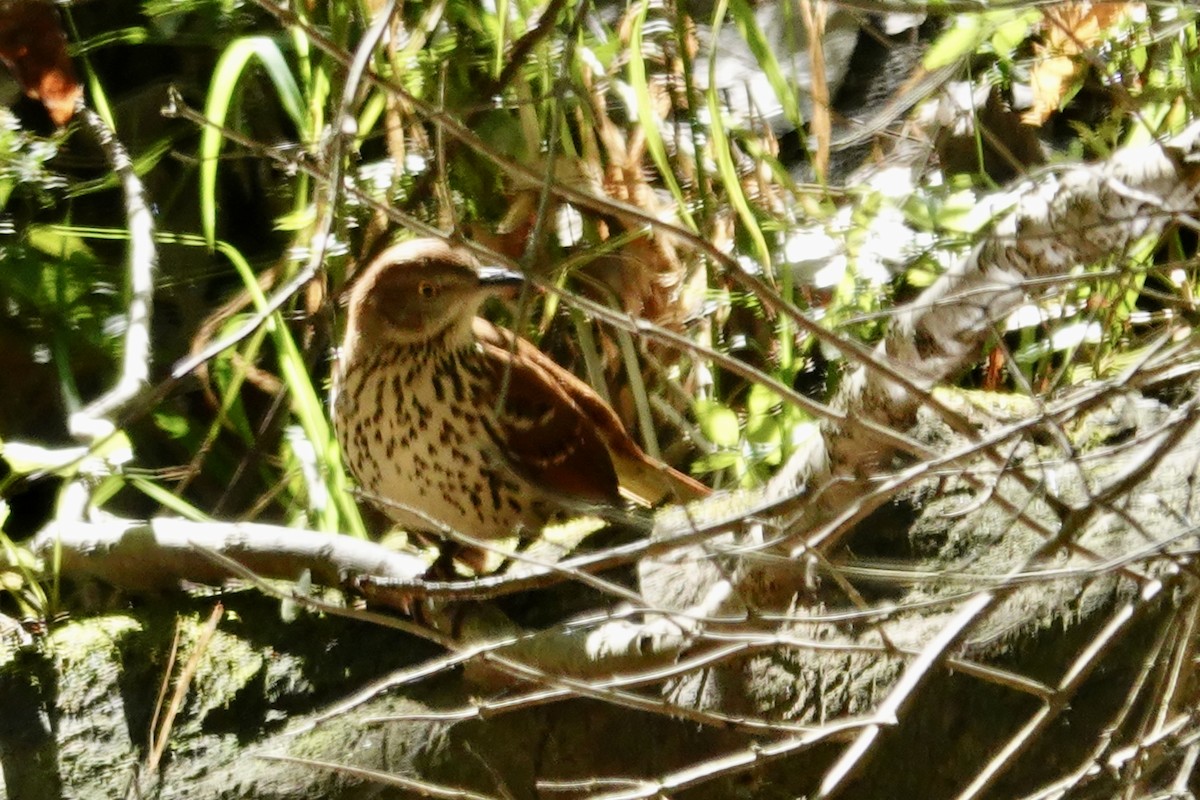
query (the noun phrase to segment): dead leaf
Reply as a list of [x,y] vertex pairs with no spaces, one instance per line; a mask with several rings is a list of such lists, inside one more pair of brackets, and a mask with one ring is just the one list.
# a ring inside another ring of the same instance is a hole
[[1088,64],[1080,55],[1101,43],[1111,28],[1133,17],[1135,11],[1141,12],[1144,4],[1127,2],[1065,2],[1044,10],[1045,42],[1034,49],[1039,58],[1031,71],[1031,85],[1034,97],[1033,106],[1022,115],[1022,122],[1036,126],[1043,124],[1061,105],[1076,80]]
[[62,126],[71,120],[77,102],[83,95],[82,86],[77,82],[67,50],[67,39],[61,27],[58,14],[52,3],[44,0],[0,0],[0,58],[13,74],[26,95],[41,102],[56,125]]

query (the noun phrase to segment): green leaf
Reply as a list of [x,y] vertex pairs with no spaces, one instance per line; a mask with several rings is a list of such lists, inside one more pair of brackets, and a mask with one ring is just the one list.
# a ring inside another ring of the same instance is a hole
[[778,409],[782,403],[782,398],[774,391],[760,384],[754,384],[749,391],[746,403],[747,414],[752,417],[756,417],[770,414]]
[[26,234],[27,241],[31,247],[55,259],[66,260],[76,257],[85,258],[90,261],[95,261],[95,255],[85,242],[83,238],[68,231],[61,226],[55,226],[36,224],[29,227]]
[[191,428],[188,418],[181,414],[172,413],[163,409],[154,412],[153,418],[157,427],[173,439],[181,439],[187,436]]
[[997,26],[991,38],[990,44],[995,53],[1005,59],[1011,59],[1016,50],[1026,41],[1034,24],[1040,20],[1042,15],[1037,9],[1032,9],[1032,14],[1028,13],[1020,14],[1009,20],[1003,22]]
[[703,400],[695,403],[695,412],[702,433],[708,441],[719,447],[730,448],[737,447],[740,442],[740,427],[737,415],[732,409],[727,406],[712,400]]
[[926,52],[922,63],[926,70],[933,71],[952,65],[972,55],[987,42],[992,45],[996,53],[1006,58],[1025,40],[1032,26],[1043,17],[1037,8],[1029,9],[1014,8],[982,13],[971,13],[959,15],[950,29],[943,33]]
[[746,436],[747,441],[752,445],[751,450],[755,458],[756,462],[773,466],[777,465],[782,461],[783,425],[780,417],[763,417],[753,421],[747,425]]
[[942,273],[938,265],[930,259],[923,258],[915,263],[904,273],[905,282],[911,287],[920,289],[930,287]]
[[720,451],[702,456],[694,462],[693,469],[698,474],[704,474],[722,471],[734,467],[740,467],[744,461],[743,455],[735,451]]
[[304,230],[315,223],[317,216],[316,206],[307,203],[303,208],[282,215],[276,218],[274,225],[276,231],[299,231]]
[[992,216],[975,213],[976,209],[980,207],[979,198],[976,192],[969,190],[961,190],[952,193],[946,197],[938,211],[936,222],[939,227],[947,232],[966,233],[976,233],[987,223],[991,222]]
[[983,14],[965,14],[957,17],[953,25],[934,42],[926,52],[923,61],[924,68],[929,71],[934,71],[958,62],[959,60],[976,51],[987,38]]

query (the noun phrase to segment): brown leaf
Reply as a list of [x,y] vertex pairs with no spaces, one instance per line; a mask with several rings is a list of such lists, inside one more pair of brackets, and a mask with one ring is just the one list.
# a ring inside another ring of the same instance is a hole
[[1022,115],[1022,121],[1031,125],[1041,125],[1058,109],[1086,64],[1078,57],[1087,50],[1101,43],[1110,28],[1128,19],[1143,4],[1126,2],[1064,2],[1044,11],[1046,30],[1045,44],[1036,48],[1040,58],[1031,71],[1031,84],[1034,95],[1034,105]]
[[13,74],[27,96],[41,101],[54,123],[61,126],[72,120],[76,102],[82,97],[82,87],[76,80],[57,12],[52,3],[41,0],[0,0],[0,58]]

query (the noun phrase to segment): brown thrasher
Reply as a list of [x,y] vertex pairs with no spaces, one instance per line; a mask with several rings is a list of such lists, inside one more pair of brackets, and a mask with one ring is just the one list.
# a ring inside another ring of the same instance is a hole
[[391,246],[369,265],[350,290],[348,322],[336,377],[335,428],[349,467],[362,488],[389,517],[410,531],[443,534],[446,528],[481,540],[533,536],[559,512],[618,506],[622,491],[642,504],[689,500],[709,493],[702,484],[648,457],[626,433],[614,411],[588,386],[523,339],[475,315],[487,296],[515,293],[523,279],[519,273],[480,265],[467,250],[433,239],[418,239]]

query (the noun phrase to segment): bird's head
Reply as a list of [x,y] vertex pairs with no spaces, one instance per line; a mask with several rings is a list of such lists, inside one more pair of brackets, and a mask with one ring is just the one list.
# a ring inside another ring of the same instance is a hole
[[506,269],[481,266],[469,251],[435,239],[414,239],[388,248],[373,261],[352,288],[349,297],[349,324],[355,333],[377,341],[384,340],[403,345],[426,341],[443,336],[466,340],[471,336],[471,325],[481,303],[491,295],[513,295],[523,282],[521,274]]

